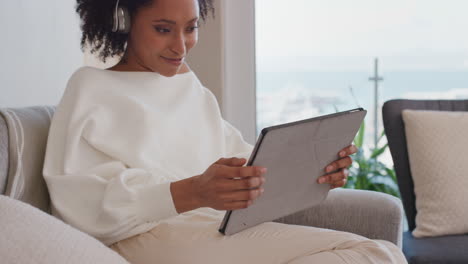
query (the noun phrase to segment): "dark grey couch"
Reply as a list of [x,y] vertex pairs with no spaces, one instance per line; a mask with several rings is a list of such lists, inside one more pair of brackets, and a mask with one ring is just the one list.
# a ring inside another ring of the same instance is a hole
[[409,231],[404,233],[403,238],[403,251],[410,264],[443,263],[468,263],[468,235],[448,236],[418,239],[414,238],[411,233],[415,228],[415,220],[417,211],[415,204],[416,199],[414,191],[414,186],[409,163],[404,125],[401,114],[403,109],[424,110],[449,111],[468,111],[468,100],[392,100],[385,103],[383,107],[383,120],[389,146],[394,163],[396,173],[406,215],[409,227]]

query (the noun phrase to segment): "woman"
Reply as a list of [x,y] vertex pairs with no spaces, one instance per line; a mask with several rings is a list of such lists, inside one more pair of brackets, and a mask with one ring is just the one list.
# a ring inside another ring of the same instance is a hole
[[[201,84],[185,62],[186,55],[196,43],[199,18],[204,19],[212,9],[211,0],[122,0],[119,5],[127,8],[131,19],[131,26],[115,32],[113,16],[116,4],[112,1],[92,0],[78,0],[77,10],[83,22],[82,45],[90,42],[103,60],[112,55],[122,55],[121,62],[106,70],[83,67],[72,75],[52,122],[45,161],[44,174],[51,196],[53,214],[70,224],[94,236],[133,263],[315,263],[401,263],[405,260],[397,247],[388,242],[374,241],[352,234],[330,230],[273,223],[265,223],[231,236],[223,236],[217,232],[224,211],[249,207],[263,192],[262,185],[265,181],[266,168],[243,166],[252,149],[236,129],[222,118],[215,97]],[[350,146],[339,153],[340,159],[328,166],[325,175],[319,179],[320,183],[340,187],[346,183],[347,168],[351,163],[350,155],[356,152],[356,147]]]

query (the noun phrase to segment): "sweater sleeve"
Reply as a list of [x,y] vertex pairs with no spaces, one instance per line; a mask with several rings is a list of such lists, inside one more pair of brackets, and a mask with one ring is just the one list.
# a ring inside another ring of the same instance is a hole
[[132,235],[147,231],[159,221],[177,215],[170,190],[170,183],[178,178],[171,172],[167,171],[161,166],[145,167],[145,159],[149,159],[149,153],[141,153],[138,147],[146,142],[141,120],[135,120],[135,114],[140,114],[145,107],[131,101],[127,102],[106,94],[106,99],[98,99],[103,104],[95,105],[92,98],[100,95],[85,96],[81,90],[73,86],[82,86],[76,81],[71,80],[52,120],[43,171],[50,195],[54,214],[69,224],[95,237],[108,245]]
[[254,147],[252,145],[245,141],[240,131],[235,127],[223,118],[219,108],[218,102],[214,94],[207,88],[201,85],[202,89],[208,97],[209,102],[213,105],[213,112],[215,112],[217,116],[217,121],[221,121],[221,125],[224,136],[225,156],[226,158],[235,157],[240,158],[244,158],[248,161]]
[[223,128],[225,136],[226,144],[226,153],[227,157],[233,157],[244,158],[248,161],[253,149],[253,146],[245,141],[242,136],[240,131],[227,121],[223,119]]

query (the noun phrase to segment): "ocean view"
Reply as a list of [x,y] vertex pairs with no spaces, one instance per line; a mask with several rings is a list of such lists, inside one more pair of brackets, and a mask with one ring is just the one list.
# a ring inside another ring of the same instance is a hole
[[[366,121],[370,126],[373,113],[374,83],[368,80],[372,73],[368,72],[257,72],[257,120],[258,132],[263,127],[296,120],[354,108],[361,106],[369,111]],[[468,98],[468,71],[453,71],[449,72],[437,71],[407,71],[401,72],[393,71],[380,74],[384,79],[379,85],[379,98],[380,104],[388,100],[400,98],[409,99],[461,99]],[[352,96],[351,87],[355,97]]]

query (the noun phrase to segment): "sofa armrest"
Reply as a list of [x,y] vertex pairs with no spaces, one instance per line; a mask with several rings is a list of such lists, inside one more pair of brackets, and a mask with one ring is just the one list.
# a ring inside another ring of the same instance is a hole
[[377,239],[390,241],[401,248],[402,242],[403,214],[404,216],[401,200],[397,198],[387,194],[371,191],[344,189],[333,189],[328,195],[327,199],[322,203],[316,206],[294,214],[274,220],[276,222],[299,225],[304,225],[337,230],[357,234],[372,239]]

